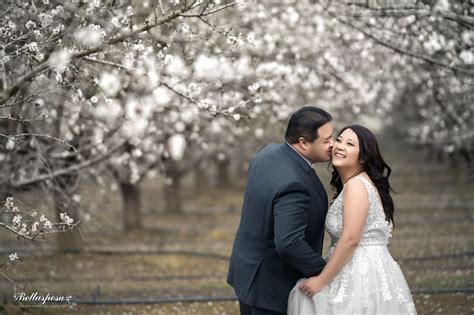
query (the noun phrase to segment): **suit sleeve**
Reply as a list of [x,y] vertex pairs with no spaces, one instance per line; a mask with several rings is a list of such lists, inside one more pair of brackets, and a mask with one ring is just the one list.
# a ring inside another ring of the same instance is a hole
[[300,271],[306,277],[317,275],[321,272],[326,263],[319,253],[314,251],[305,240],[305,233],[309,216],[310,194],[300,183],[291,183],[281,190],[274,200],[274,225],[275,245],[279,256],[295,269]]

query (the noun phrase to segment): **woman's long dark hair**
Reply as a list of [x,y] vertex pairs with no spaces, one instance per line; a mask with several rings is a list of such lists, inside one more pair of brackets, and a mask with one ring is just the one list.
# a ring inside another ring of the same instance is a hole
[[[394,205],[392,197],[390,195],[390,190],[392,190],[389,183],[389,177],[391,173],[391,169],[384,160],[381,154],[375,137],[369,129],[359,125],[351,125],[343,128],[337,136],[341,135],[346,129],[351,129],[357,136],[359,143],[360,152],[359,153],[359,160],[363,161],[362,168],[368,175],[376,187],[381,198],[386,220],[394,225]],[[343,185],[340,177],[336,169],[334,167],[330,184],[336,192],[334,198],[335,199],[339,195],[343,188]]]

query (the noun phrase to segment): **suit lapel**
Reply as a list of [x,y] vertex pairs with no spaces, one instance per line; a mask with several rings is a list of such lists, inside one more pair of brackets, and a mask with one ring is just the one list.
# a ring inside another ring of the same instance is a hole
[[328,199],[327,194],[324,187],[319,178],[313,168],[310,172],[310,176],[314,184],[316,185],[317,189],[317,190],[325,204],[326,206],[328,203]]
[[324,188],[324,187],[316,174],[314,169],[293,149],[287,144],[285,143],[281,145],[282,150],[285,152],[294,160],[305,170],[315,186],[315,187],[325,204],[326,205],[328,204],[328,200],[326,192]]

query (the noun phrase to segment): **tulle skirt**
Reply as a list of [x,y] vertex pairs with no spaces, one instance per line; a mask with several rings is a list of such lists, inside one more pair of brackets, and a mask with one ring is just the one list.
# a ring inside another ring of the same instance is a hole
[[[311,298],[302,293],[298,288],[299,284],[306,279],[300,279],[291,292],[289,297],[288,310],[288,315],[338,314],[417,314],[409,288],[398,264],[394,261],[385,245],[381,246],[368,245],[358,247],[355,251],[353,256],[331,283],[325,287]],[[333,247],[330,251],[332,254]]]

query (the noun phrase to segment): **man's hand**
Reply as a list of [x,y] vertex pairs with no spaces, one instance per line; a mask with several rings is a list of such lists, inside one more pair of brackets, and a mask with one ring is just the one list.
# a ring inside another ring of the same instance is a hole
[[306,280],[299,285],[299,290],[303,292],[306,296],[312,297],[317,293],[322,290],[322,288],[326,285],[321,281],[321,277],[315,276]]

